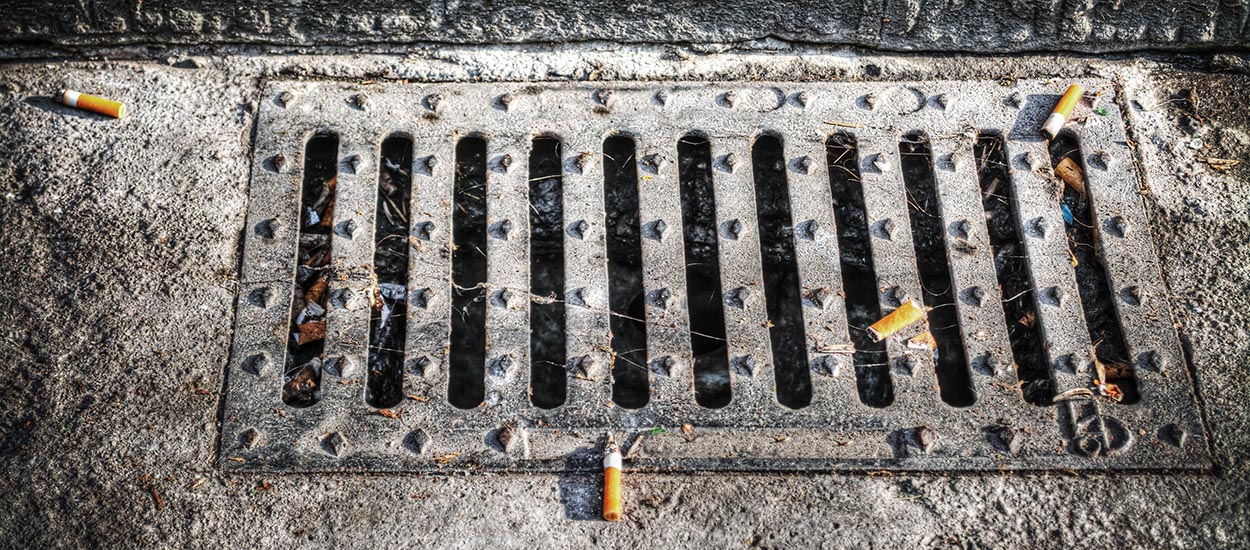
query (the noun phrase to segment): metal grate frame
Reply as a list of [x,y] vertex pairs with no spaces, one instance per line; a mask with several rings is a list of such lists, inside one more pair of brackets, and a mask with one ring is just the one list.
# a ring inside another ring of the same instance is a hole
[[[1057,392],[1089,386],[1089,343],[1046,145],[1037,130],[1063,88],[1048,82],[790,83],[719,83],[359,84],[323,81],[272,81],[265,88],[259,114],[234,340],[229,369],[220,461],[226,471],[551,471],[596,469],[602,435],[611,432],[628,447],[641,436],[631,468],[645,470],[953,470],[1209,468],[1207,443],[1138,192],[1138,178],[1117,105],[1072,127],[1082,144],[1098,224],[1129,228],[1100,234],[1114,297],[1135,286],[1140,303],[1117,302],[1142,395],[1136,406],[1078,399],[1040,408],[1025,403],[1017,387],[971,150],[977,132],[999,131],[1005,139],[1042,327]],[[932,354],[906,348],[920,327],[888,339],[896,395],[892,406],[875,410],[858,399],[839,272],[838,249],[825,153],[826,139],[839,130],[856,135],[869,227],[893,219],[894,231],[871,238],[880,289],[920,296],[898,150],[899,136],[914,129],[925,132],[931,141],[945,227],[966,220],[975,252],[947,250],[958,292],[980,286],[986,297],[979,306],[956,300],[977,403],[956,409],[939,399]],[[304,410],[286,407],[280,396],[296,246],[304,142],[323,129],[341,136],[336,224],[352,220],[357,228],[351,238],[335,233],[332,260],[341,275],[331,289],[325,357],[345,359],[342,377],[323,375],[323,401]],[[723,290],[748,289],[742,308],[725,306],[730,358],[754,358],[752,371],[731,368],[733,403],[722,409],[704,409],[694,401],[676,154],[677,140],[695,130],[711,140],[718,223],[738,218],[748,230],[719,244]],[[794,222],[816,221],[814,238],[794,240],[803,289],[830,288],[823,306],[803,306],[810,359],[833,370],[814,369],[812,405],[794,411],[777,404],[771,363],[750,164],[752,140],[765,131],[783,137]],[[409,293],[423,293],[426,307],[409,307],[405,393],[427,401],[406,399],[386,418],[364,403],[374,212],[380,143],[397,132],[414,138],[412,226],[428,230],[428,238],[410,250]],[[652,400],[642,409],[628,410],[612,405],[601,157],[604,138],[619,132],[636,139],[642,225],[662,219],[667,227],[660,239],[642,239],[645,289],[670,291],[666,307],[646,306]],[[586,223],[583,237],[565,237],[566,290],[583,298],[566,306],[568,355],[586,374],[568,379],[568,399],[559,409],[543,410],[529,404],[527,158],[535,135],[557,135],[564,145],[564,224]],[[450,295],[451,205],[455,142],[473,134],[488,138],[488,224],[510,219],[513,229],[506,239],[488,238],[488,295],[514,288],[507,299],[487,302],[488,363],[508,359],[486,370],[486,403],[472,410],[455,409],[446,399]],[[1090,79],[1085,87],[1114,98],[1111,82]]]

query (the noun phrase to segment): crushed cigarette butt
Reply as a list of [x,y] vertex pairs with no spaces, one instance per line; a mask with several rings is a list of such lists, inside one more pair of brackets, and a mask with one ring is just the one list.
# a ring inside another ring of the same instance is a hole
[[874,341],[879,342],[899,331],[920,321],[925,318],[925,309],[914,300],[909,300],[893,311],[869,327],[868,330]]

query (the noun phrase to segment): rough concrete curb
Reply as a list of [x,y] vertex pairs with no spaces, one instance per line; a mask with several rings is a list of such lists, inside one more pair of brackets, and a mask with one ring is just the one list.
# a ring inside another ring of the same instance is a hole
[[429,43],[468,44],[608,41],[624,43],[754,43],[763,50],[782,42],[840,45],[906,51],[1019,52],[1057,50],[1092,53],[1155,50],[1181,51],[1244,48],[1250,44],[1247,1],[1199,0],[1178,5],[1160,0],[1137,2],[1060,2],[1056,0],[971,1],[873,0],[760,0],[713,6],[694,1],[638,3],[615,0],[532,0],[407,2],[400,0],[381,0],[361,7],[337,0],[268,3],[244,8],[230,2],[176,0],[153,5],[129,0],[107,0],[51,10],[39,3],[17,3],[0,26],[0,45],[29,43],[70,47],[139,44],[246,44],[295,46]]

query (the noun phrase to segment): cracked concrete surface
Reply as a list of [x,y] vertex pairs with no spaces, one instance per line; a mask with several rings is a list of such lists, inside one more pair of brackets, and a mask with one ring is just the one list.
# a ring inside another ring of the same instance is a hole
[[[62,61],[7,64],[0,73],[0,293],[0,476],[6,495],[0,511],[0,545],[7,547],[325,547],[390,545],[444,547],[608,546],[707,547],[926,546],[1237,547],[1250,539],[1250,433],[1247,290],[1250,285],[1250,122],[1247,74],[1211,72],[1207,58],[887,57],[823,48],[773,53],[620,46],[588,49],[465,47],[354,55],[265,55],[240,49],[193,57],[171,49],[169,62]],[[240,234],[243,230],[254,103],[263,78],[273,75],[457,80],[674,79],[878,80],[1100,76],[1119,81],[1141,158],[1147,163],[1145,199],[1171,295],[1172,312],[1189,347],[1217,464],[1212,472],[976,475],[628,475],[626,520],[616,525],[597,521],[598,477],[570,475],[374,476],[360,475],[223,475],[215,461],[222,374],[230,341]],[[65,86],[126,100],[131,117],[117,122],[56,105],[50,96]],[[1243,161],[1226,172],[1209,166],[1209,157]],[[1198,94],[1196,117],[1189,112],[1182,90]]]

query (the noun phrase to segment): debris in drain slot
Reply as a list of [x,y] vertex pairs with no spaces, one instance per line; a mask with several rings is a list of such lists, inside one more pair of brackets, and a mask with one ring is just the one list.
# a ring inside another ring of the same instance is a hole
[[71,90],[63,90],[59,97],[61,103],[68,106],[90,111],[120,119],[126,117],[126,108],[123,103]]
[[869,327],[868,331],[875,342],[879,342],[899,331],[920,321],[925,318],[925,309],[914,300],[908,300],[898,308]]
[[1076,192],[1081,194],[1085,194],[1084,178],[1083,171],[1077,163],[1069,157],[1064,157],[1054,169],[1054,173],[1069,187]]
[[283,400],[286,404],[297,407],[310,406],[321,399],[322,356],[326,331],[327,287],[331,276],[331,247],[330,228],[332,219],[336,181],[335,168],[337,164],[333,155],[315,155],[311,154],[301,193],[304,206],[301,217],[297,254],[297,267],[290,313],[290,336],[287,343]]
[[390,137],[382,145],[382,161],[384,169],[380,171],[376,201],[374,268],[372,289],[369,297],[372,304],[369,335],[367,402],[380,408],[397,405],[403,398],[403,380],[405,336],[407,331],[408,297],[407,292],[410,226],[411,174],[408,169],[412,164],[411,142]]
[[1070,115],[1078,100],[1082,97],[1083,90],[1079,84],[1071,84],[1067,89],[1052,112],[1046,120],[1042,127],[1042,131],[1050,139],[1055,139]]
[[1106,397],[1115,402],[1121,402],[1124,398],[1124,392],[1117,384],[1106,381],[1110,379],[1123,378],[1130,375],[1131,367],[1122,364],[1105,362],[1098,357],[1097,350],[1098,346],[1096,344],[1091,351],[1091,357],[1094,363],[1096,378],[1092,381],[1099,395]]
[[618,446],[609,438],[604,451],[604,481],[603,504],[603,518],[607,521],[617,521],[621,519],[622,515],[621,483],[622,469],[622,456]]

